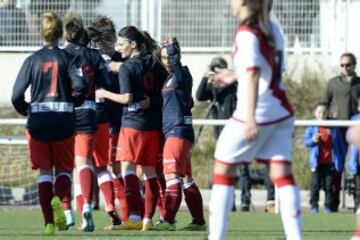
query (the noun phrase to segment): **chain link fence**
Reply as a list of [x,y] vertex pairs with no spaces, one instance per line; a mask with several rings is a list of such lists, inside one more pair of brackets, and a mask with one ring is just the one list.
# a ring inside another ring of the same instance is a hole
[[[238,22],[231,16],[230,1],[202,0],[197,1],[189,0],[161,0],[144,2],[148,0],[1,0],[0,5],[0,46],[18,47],[29,46],[41,46],[41,40],[39,36],[39,26],[42,13],[49,10],[54,11],[63,17],[69,11],[77,11],[82,15],[86,24],[100,15],[105,15],[111,17],[119,28],[128,24],[132,24],[140,27],[148,25],[140,20],[143,13],[149,11],[149,4],[159,5],[160,14],[160,20],[153,20],[155,27],[160,34],[161,39],[170,34],[178,37],[184,47],[208,49],[230,48],[232,44],[233,32]],[[331,0],[300,0],[296,1],[280,0],[274,0],[273,16],[283,27],[286,36],[287,48],[293,48],[297,46],[304,48],[319,48],[324,47],[320,38],[321,3],[327,5]],[[151,15],[146,21],[152,21]]]

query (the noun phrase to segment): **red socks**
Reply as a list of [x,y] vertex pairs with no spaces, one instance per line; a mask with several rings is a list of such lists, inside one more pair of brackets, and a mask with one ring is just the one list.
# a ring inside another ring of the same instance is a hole
[[[48,224],[54,224],[54,220],[51,202],[53,195],[53,190],[52,177],[50,176],[40,176],[39,179],[38,188],[38,192],[39,200],[43,215],[45,221],[45,225]],[[40,179],[44,177],[48,177],[51,178],[51,181],[45,181],[42,179]]]
[[122,178],[118,177],[117,178],[113,180],[115,194],[119,202],[120,208],[120,213],[121,211],[120,217],[122,222],[126,222],[129,217],[129,211],[127,202],[125,192],[124,180]]
[[158,184],[157,177],[152,177],[154,178],[147,179],[144,181],[145,189],[145,208],[144,217],[147,218],[152,219],[152,218],[154,214],[158,198],[159,194],[159,188]]
[[175,223],[175,217],[180,206],[182,198],[182,190],[181,181],[178,179],[172,179],[174,180],[167,181],[167,187],[165,197],[165,206],[166,212],[164,218],[164,220],[171,224]]
[[194,182],[189,182],[191,183],[184,184],[184,191],[185,201],[193,219],[193,223],[200,225],[206,224],[205,223],[205,221],[203,213],[203,203],[201,194],[197,186]]
[[84,203],[92,204],[92,200],[93,192],[92,194],[93,177],[93,173],[91,167],[87,165],[83,165],[85,166],[80,166],[78,170],[78,174],[83,200]]
[[55,195],[57,195],[60,199],[62,202],[62,203],[64,210],[70,210],[71,208],[71,178],[70,174],[64,173],[60,173],[60,174],[56,176],[55,182],[54,185],[54,189]]
[[130,214],[138,215],[141,216],[143,208],[142,195],[141,197],[139,181],[138,177],[134,174],[131,174],[124,177],[125,183],[125,190],[127,203],[132,203],[128,205]]

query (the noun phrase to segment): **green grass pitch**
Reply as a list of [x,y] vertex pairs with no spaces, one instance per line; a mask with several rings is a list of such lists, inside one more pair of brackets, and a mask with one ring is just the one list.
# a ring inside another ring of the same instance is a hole
[[[112,239],[141,240],[145,239],[156,240],[180,240],[205,239],[207,233],[201,232],[187,232],[183,231],[169,232],[150,232],[120,231],[106,232],[101,229],[109,223],[106,214],[102,211],[95,211],[94,215],[96,226],[96,230],[91,233],[85,233],[78,231],[75,227],[67,231],[61,232],[57,232],[55,236],[47,237],[41,235],[43,228],[43,222],[40,210],[0,210],[0,239],[22,239],[26,240],[39,239],[97,239],[101,240]],[[267,214],[258,212],[248,213],[241,213],[237,212],[232,214],[228,231],[227,239],[262,240],[284,240],[280,216],[275,214]],[[348,212],[325,215],[321,213],[316,215],[312,215],[306,212],[303,216],[303,232],[304,240],[329,240],[350,239],[355,226],[355,215]],[[181,228],[190,221],[190,217],[189,213],[185,211],[181,211],[177,216],[177,227]]]

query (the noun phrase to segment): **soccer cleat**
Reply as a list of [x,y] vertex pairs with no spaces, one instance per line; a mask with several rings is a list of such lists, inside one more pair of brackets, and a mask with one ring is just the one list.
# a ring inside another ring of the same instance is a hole
[[70,210],[65,210],[64,212],[65,214],[67,226],[69,228],[73,226],[75,226],[75,219],[72,211]]
[[265,207],[265,212],[270,213],[275,213],[275,201],[270,200],[266,202]]
[[114,225],[120,225],[121,223],[121,221],[117,213],[115,212],[117,211],[109,211],[111,212],[107,212],[113,226]]
[[151,222],[149,223],[143,223],[142,230],[143,231],[149,231],[153,229],[154,227],[153,223]]
[[62,205],[60,200],[58,196],[54,196],[51,201],[51,204],[53,212],[55,224],[57,227],[59,231],[67,230],[68,228],[66,219]]
[[165,221],[162,221],[164,222],[158,224],[152,228],[148,230],[157,231],[176,231],[176,227],[175,223],[173,224],[171,224]]
[[104,231],[109,231],[118,230],[118,229],[121,225],[121,221],[118,215],[115,211],[109,211],[111,212],[107,212],[109,217],[111,221],[111,225],[109,225],[103,228]]
[[156,226],[164,222],[164,220],[160,218],[159,219],[156,224]]
[[189,224],[183,228],[179,230],[184,231],[205,231],[207,230],[206,225],[207,224],[200,225],[195,223],[191,223]]
[[129,220],[122,224],[117,227],[113,230],[142,230],[143,224],[142,220],[135,221],[130,219]]
[[313,214],[317,214],[319,211],[320,210],[316,207],[312,207],[314,208],[311,208],[311,213]]
[[93,220],[92,213],[89,211],[83,213],[83,219],[82,230],[85,232],[90,232],[94,231],[95,228]]
[[250,210],[250,205],[248,204],[242,204],[241,207],[241,211],[244,212],[249,212]]
[[331,214],[332,212],[330,208],[325,208],[324,211],[325,214]]
[[109,231],[120,230],[119,228],[121,227],[121,223],[115,225],[113,224],[109,225],[104,227],[103,230],[105,231]]
[[54,224],[46,224],[44,232],[44,235],[51,236],[51,235],[55,235],[55,228]]

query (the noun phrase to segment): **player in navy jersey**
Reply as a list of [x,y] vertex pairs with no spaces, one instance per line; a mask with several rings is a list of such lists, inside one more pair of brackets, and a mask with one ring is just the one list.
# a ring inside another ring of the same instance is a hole
[[[71,190],[71,176],[74,166],[74,127],[75,120],[74,107],[83,104],[86,87],[81,77],[81,71],[77,68],[73,58],[66,52],[58,48],[58,44],[63,32],[63,25],[61,19],[55,13],[49,12],[43,14],[41,33],[45,46],[26,59],[19,72],[13,89],[12,102],[16,110],[21,114],[28,117],[26,133],[33,170],[39,170],[38,185],[39,200],[45,222],[45,235],[54,235],[56,224],[59,230],[67,230],[66,219],[60,201],[65,198]],[[31,99],[29,104],[24,98],[25,91],[31,84]]]
[[[122,105],[116,102],[105,100],[100,104],[106,104],[108,110],[98,114],[107,114],[108,122],[104,123],[99,122],[99,125],[95,150],[94,155],[95,158],[100,159],[96,162],[101,162],[102,172],[99,180],[100,188],[104,195],[105,200],[109,206],[109,204],[114,205],[115,197],[115,193],[119,201],[121,212],[121,221],[125,222],[128,218],[128,214],[124,187],[121,175],[121,169],[116,168],[112,169],[116,177],[113,181],[110,172],[107,171],[106,166],[110,165],[115,161],[118,138],[121,126],[122,110]],[[93,46],[100,52],[107,63],[114,62],[123,62],[124,60],[119,52],[115,52],[115,44],[117,40],[115,26],[111,19],[104,17],[100,17],[94,20],[88,28],[88,32]],[[120,93],[120,88],[118,78],[118,73],[111,71],[112,83],[109,90],[116,93]],[[106,230],[116,229],[116,223],[106,227]],[[120,166],[119,164],[115,166]]]
[[[104,90],[98,90],[97,95],[125,105],[124,109],[116,159],[118,165],[121,162],[122,175],[124,179],[126,192],[126,197],[129,204],[130,217],[121,227],[121,229],[138,230],[142,229],[145,230],[152,226],[152,220],[159,192],[155,167],[161,159],[161,154],[163,142],[161,116],[161,88],[166,74],[158,59],[159,57],[159,48],[154,40],[146,33],[140,32],[136,27],[128,26],[121,29],[118,35],[118,42],[121,55],[125,58],[129,58],[120,67],[119,74],[120,90],[120,94],[111,92]],[[139,180],[136,174],[136,165],[140,165],[145,176],[145,203],[144,218],[141,222],[142,208],[142,197],[140,191]],[[147,95],[150,101],[143,101]],[[150,102],[142,106],[141,102]]]
[[163,132],[165,136],[165,143],[163,151],[163,166],[166,182],[165,205],[165,212],[164,221],[158,223],[154,230],[172,231],[176,230],[175,223],[175,217],[180,205],[182,198],[182,192],[184,188],[185,199],[194,221],[187,226],[186,225],[185,230],[206,230],[203,212],[202,198],[199,190],[192,177],[191,168],[191,150],[194,140],[194,131],[192,125],[192,117],[191,108],[193,107],[192,90],[192,77],[187,67],[182,65],[180,59],[180,47],[176,39],[169,36],[166,40],[165,44],[161,47],[161,61],[169,74],[162,88],[162,95],[163,101],[162,112]]
[[[65,19],[65,37],[68,43],[65,50],[75,57],[79,59],[79,66],[82,70],[83,76],[86,81],[88,88],[84,104],[76,108],[76,123],[75,146],[75,161],[77,177],[79,181],[83,203],[79,210],[82,210],[82,227],[83,231],[94,231],[94,225],[91,210],[93,182],[92,161],[93,152],[95,145],[95,137],[97,126],[95,96],[95,87],[107,87],[111,85],[112,81],[109,70],[107,69],[105,61],[97,50],[88,48],[87,46],[90,40],[89,36],[83,25],[81,17],[77,14],[73,13],[68,13]],[[104,163],[98,163],[94,157],[94,164],[95,171],[98,177],[102,176],[101,181],[111,180],[111,176],[106,169],[108,162]],[[120,224],[119,218],[116,215],[116,210],[114,204],[106,205],[106,210],[113,219],[113,224]]]

